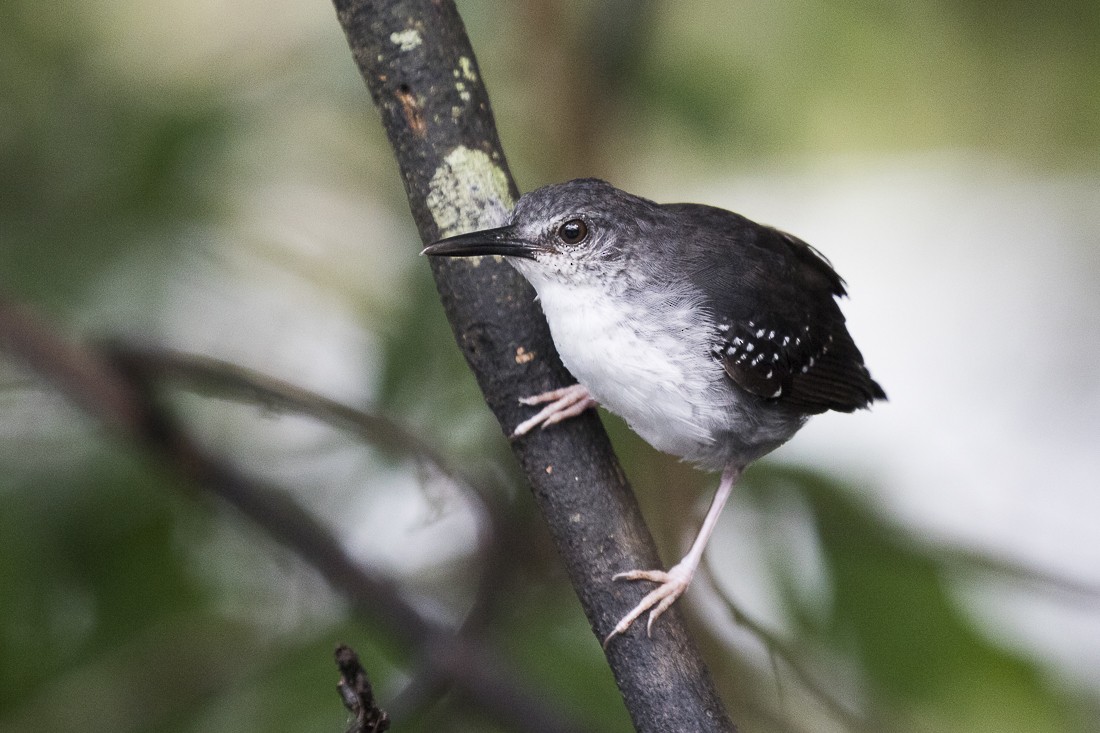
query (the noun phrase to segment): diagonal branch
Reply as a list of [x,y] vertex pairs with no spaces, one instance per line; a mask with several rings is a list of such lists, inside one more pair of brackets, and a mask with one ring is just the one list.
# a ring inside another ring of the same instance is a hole
[[[438,451],[434,445],[401,424],[378,412],[358,409],[293,384],[246,367],[212,357],[168,348],[136,345],[131,343],[109,342],[104,348],[114,359],[145,378],[170,379],[198,392],[259,404],[265,407],[310,416],[333,427],[358,436],[371,445],[393,454],[413,457],[432,466],[437,472],[464,490],[473,490],[484,500],[489,491]],[[484,512],[488,507],[478,507]]]
[[245,475],[230,464],[206,452],[165,413],[159,410],[143,375],[97,350],[81,347],[64,340],[31,311],[0,296],[0,352],[10,353],[115,434],[124,436],[163,460],[168,467],[197,487],[220,498],[263,528],[272,539],[299,555],[322,575],[332,588],[347,599],[356,613],[375,619],[419,653],[426,666],[477,705],[518,729],[557,733],[576,730],[578,726],[516,682],[519,674],[488,648],[427,617],[405,600],[394,583],[366,571],[345,549],[340,540],[286,492]]
[[801,662],[796,652],[785,643],[779,636],[771,631],[762,623],[748,615],[714,580],[715,574],[709,560],[706,561],[707,576],[712,589],[725,605],[735,623],[746,629],[763,644],[774,662],[779,661],[784,662],[796,678],[811,695],[817,699],[826,710],[849,731],[871,731],[870,725],[855,713],[847,708],[826,689]]
[[[451,0],[334,0],[337,14],[362,75],[379,110],[402,175],[414,219],[424,243],[448,235],[499,224],[518,194],[498,139],[482,77],[461,20]],[[610,583],[614,574],[631,568],[660,566],[656,548],[598,419],[591,412],[513,443],[513,449],[532,486],[535,500],[551,531],[597,640],[605,638],[617,620],[644,595],[644,588]],[[457,340],[491,408],[507,434],[524,416],[516,398],[573,382],[558,358],[531,289],[509,265],[492,258],[432,260],[437,287]],[[699,654],[675,609],[665,615],[651,640],[636,632],[611,644],[606,654],[636,728],[641,731],[727,731],[733,728]]]

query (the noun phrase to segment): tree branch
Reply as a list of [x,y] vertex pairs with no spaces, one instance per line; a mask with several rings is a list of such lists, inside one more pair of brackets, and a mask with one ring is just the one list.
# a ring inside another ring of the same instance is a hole
[[[334,0],[337,14],[362,75],[377,106],[400,168],[414,219],[425,244],[447,235],[498,225],[518,195],[499,142],[479,68],[457,11],[450,0]],[[597,417],[589,413],[513,443],[513,450],[525,472],[597,639],[602,639],[646,591],[640,584],[612,584],[615,572],[661,565],[654,544]],[[460,259],[439,258],[430,262],[440,295],[457,340],[491,408],[507,434],[524,417],[516,398],[574,382],[559,360],[531,288],[510,266],[494,258]],[[728,731],[734,728],[675,606],[660,622],[651,640],[637,631],[610,644],[606,654],[635,726],[639,731]]]
[[872,729],[868,723],[847,708],[819,683],[799,659],[797,654],[776,634],[745,612],[715,581],[715,574],[708,559],[704,561],[710,586],[729,612],[734,622],[747,630],[765,646],[774,663],[778,661],[784,662],[810,695],[817,699],[826,711],[850,731],[870,733]]
[[213,357],[164,348],[112,341],[105,344],[105,350],[128,370],[139,372],[142,377],[173,380],[196,392],[258,404],[268,409],[282,410],[313,417],[330,426],[356,435],[366,442],[388,453],[413,457],[428,464],[463,490],[478,494],[478,510],[485,514],[489,508],[485,503],[489,490],[446,458],[433,445],[401,424],[380,413],[352,407],[301,387],[257,371]]

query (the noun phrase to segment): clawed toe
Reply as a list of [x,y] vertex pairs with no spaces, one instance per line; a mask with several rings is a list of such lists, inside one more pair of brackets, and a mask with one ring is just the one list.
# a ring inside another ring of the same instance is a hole
[[580,414],[597,404],[585,387],[576,384],[570,386],[518,399],[521,404],[530,406],[549,403],[535,415],[517,425],[510,437],[516,439],[526,434],[536,427],[544,428]]
[[661,583],[667,583],[670,579],[669,575],[666,571],[656,570],[645,571],[639,570],[634,570],[619,573],[613,576],[612,581],[627,580],[644,580]]
[[614,637],[623,633],[642,615],[649,611],[646,627],[647,636],[651,635],[653,624],[684,592],[690,583],[694,568],[681,565],[676,565],[668,572],[657,570],[634,570],[616,574],[612,580],[644,580],[660,583],[658,587],[651,591],[627,614],[619,622],[602,643],[605,649]]

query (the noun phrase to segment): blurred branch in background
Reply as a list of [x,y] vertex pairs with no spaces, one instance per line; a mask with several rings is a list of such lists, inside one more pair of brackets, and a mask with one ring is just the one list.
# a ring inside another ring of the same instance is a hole
[[[429,465],[464,491],[471,491],[481,511],[488,511],[484,498],[489,493],[477,479],[465,474],[425,440],[387,416],[361,408],[354,408],[258,371],[211,357],[154,347],[142,347],[122,342],[112,342],[104,345],[105,351],[145,379],[169,380],[179,382],[191,389],[209,396],[229,398],[275,410],[311,416],[327,424],[359,436],[362,440],[387,452],[412,457]],[[482,516],[482,525],[487,533],[492,525],[487,516]]]
[[[238,469],[200,448],[155,401],[148,376],[140,370],[144,359],[160,369],[172,363],[173,355],[142,350],[142,357],[127,353],[116,367],[110,354],[69,344],[26,308],[0,298],[0,348],[24,364],[111,430],[152,452],[188,483],[228,503],[311,564],[359,613],[380,619],[430,666],[433,672],[480,706],[520,728],[549,732],[578,730],[577,722],[568,722],[542,702],[542,697],[516,684],[519,675],[490,650],[429,618],[403,600],[395,583],[373,575],[352,559],[337,538],[288,494],[242,474]],[[280,397],[285,404],[325,405],[324,413],[339,412],[342,419],[360,426],[379,421],[348,410],[336,410],[319,398],[298,393],[292,397],[269,381],[251,387],[251,391]],[[210,382],[219,382],[210,363],[197,370],[194,359],[179,358],[184,370],[199,372]],[[245,389],[246,377],[232,369],[223,381]],[[388,447],[410,445],[393,440]]]
[[[1043,683],[1038,665],[990,640],[982,619],[970,617],[953,597],[952,586],[977,576],[991,582],[999,575],[1020,587],[1042,582],[1048,590],[1098,599],[1100,590],[1004,562],[995,562],[998,573],[990,573],[990,561],[979,554],[946,551],[879,516],[842,482],[813,469],[769,463],[752,472],[747,486],[758,502],[780,508],[789,527],[802,522],[816,543],[815,558],[806,558],[831,580],[825,598],[796,592],[788,577],[783,584],[795,623],[780,634],[765,627],[731,598],[735,591],[716,583],[717,594],[737,624],[763,643],[768,653],[788,667],[794,680],[849,730],[908,730],[930,701],[937,700],[937,715],[962,729],[994,730],[1027,722],[1022,729],[1067,730],[1075,726],[1057,689]],[[829,646],[842,647],[851,657],[848,670],[827,652]],[[799,571],[788,564],[772,568],[778,576]],[[857,701],[869,692],[878,703],[868,706]],[[940,699],[945,684],[951,684],[950,699]],[[853,672],[860,678],[854,686],[844,676]],[[783,541],[790,542],[797,533],[792,531]],[[862,717],[849,711],[863,708]],[[714,580],[714,565],[707,572]]]
[[[779,635],[766,628],[763,624],[749,615],[727,594],[715,585],[715,591],[723,601],[736,624],[747,630],[761,642],[775,661],[780,661],[788,667],[795,678],[838,722],[843,724],[848,731],[870,731],[875,729],[838,700],[834,696],[814,675],[805,665],[796,651],[789,646]],[[714,585],[714,570],[708,555],[704,559],[704,569],[709,581]]]

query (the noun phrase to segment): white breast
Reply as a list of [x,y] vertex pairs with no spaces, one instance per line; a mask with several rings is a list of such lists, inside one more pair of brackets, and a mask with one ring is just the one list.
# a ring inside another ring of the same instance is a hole
[[717,433],[729,428],[731,392],[724,384],[725,377],[719,364],[710,356],[707,335],[698,322],[699,311],[687,296],[670,293],[648,293],[645,301],[636,303],[632,313],[624,310],[624,299],[613,299],[600,285],[564,285],[553,281],[538,283],[539,295],[553,338],[565,365],[602,406],[625,419],[632,429],[657,449],[695,461],[712,452]]

